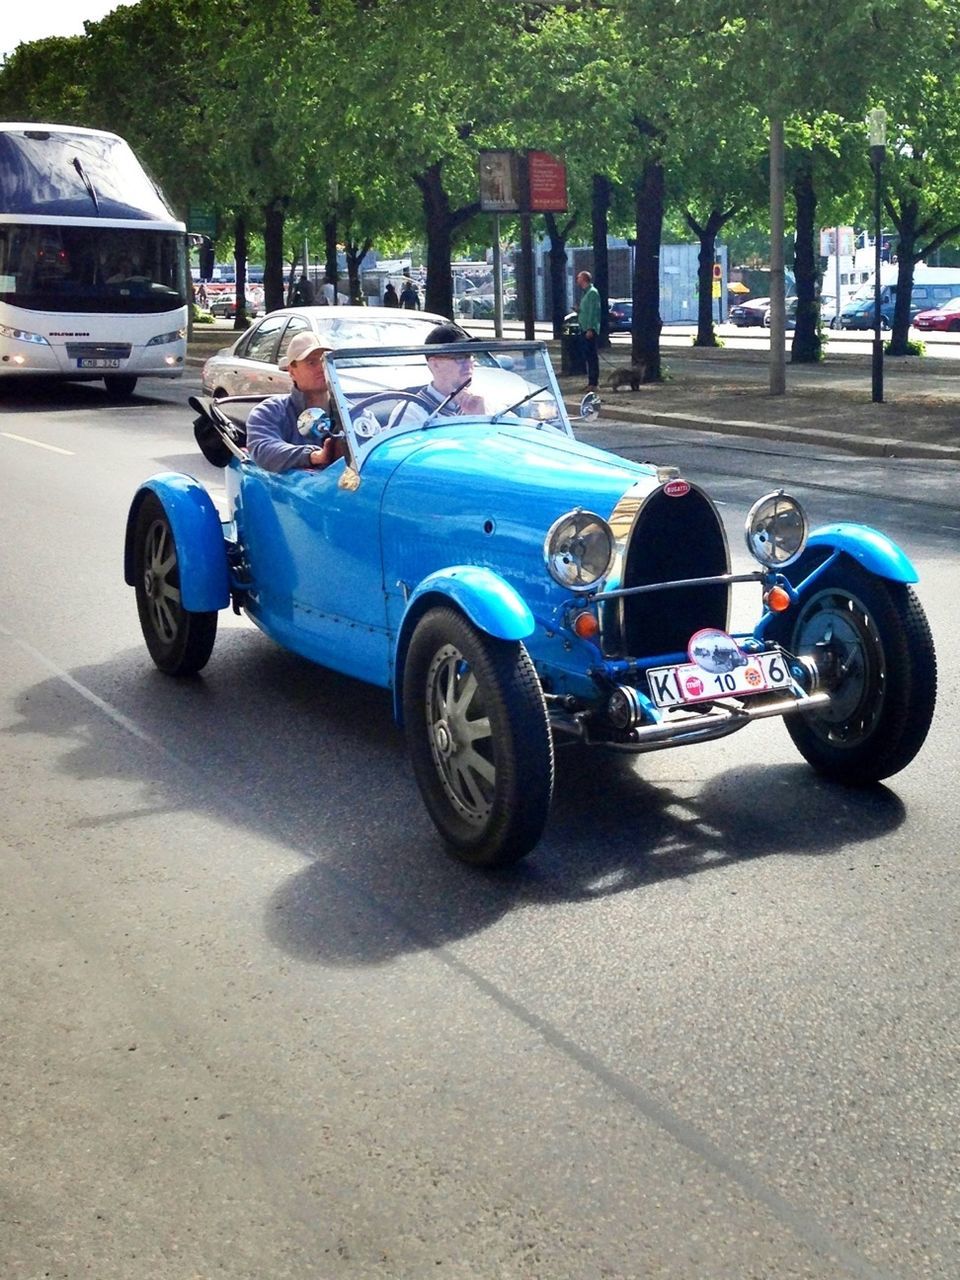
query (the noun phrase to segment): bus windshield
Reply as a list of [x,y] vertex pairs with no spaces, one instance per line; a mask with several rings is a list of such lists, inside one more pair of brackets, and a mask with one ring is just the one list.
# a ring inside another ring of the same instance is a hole
[[156,184],[151,180],[127,143],[113,134],[25,126],[18,128],[4,126],[0,132],[0,213],[41,215],[60,218],[93,218],[169,222],[175,220]]
[[111,227],[22,223],[0,223],[0,301],[31,310],[85,313],[153,313],[169,311],[186,304],[186,244],[181,232]]

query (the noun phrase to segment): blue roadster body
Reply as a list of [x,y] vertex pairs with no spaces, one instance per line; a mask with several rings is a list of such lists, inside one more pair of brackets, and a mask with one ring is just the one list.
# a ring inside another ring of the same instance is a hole
[[[725,528],[708,494],[670,469],[634,462],[576,441],[545,347],[536,343],[471,342],[448,348],[469,363],[470,413],[424,399],[429,348],[347,350],[327,355],[334,429],[344,436],[346,456],[325,470],[270,473],[253,464],[246,452],[242,401],[198,401],[197,437],[208,457],[226,467],[225,510],[190,476],[162,473],[143,482],[131,505],[125,551],[126,580],[135,587],[145,639],[156,665],[173,675],[200,671],[212,652],[218,611],[232,604],[277,642],[313,661],[392,690],[424,803],[455,855],[480,866],[507,863],[530,851],[542,832],[551,799],[554,738],[634,752],[720,738],[761,717],[782,716],[800,752],[819,771],[847,783],[869,783],[905,767],[924,742],[934,708],[937,666],[929,628],[911,584],[917,577],[905,553],[875,529],[840,522],[811,532],[799,503],[781,491],[761,497],[747,517],[746,538],[757,568],[732,574]],[[756,594],[756,623],[748,632],[729,632],[731,591],[739,584]],[[586,397],[581,414],[597,412],[597,397]]]

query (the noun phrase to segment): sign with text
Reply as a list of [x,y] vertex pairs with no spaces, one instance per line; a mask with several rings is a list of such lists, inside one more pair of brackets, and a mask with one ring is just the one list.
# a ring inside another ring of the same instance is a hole
[[529,207],[530,213],[545,212],[565,212],[568,208],[565,163],[546,152],[532,150],[527,152]]
[[853,227],[823,228],[820,233],[820,257],[830,257],[838,254],[842,257],[852,257],[854,253],[855,232]]
[[479,154],[479,174],[480,206],[482,211],[495,213],[516,212],[520,209],[520,190],[517,152],[510,150],[481,150]]

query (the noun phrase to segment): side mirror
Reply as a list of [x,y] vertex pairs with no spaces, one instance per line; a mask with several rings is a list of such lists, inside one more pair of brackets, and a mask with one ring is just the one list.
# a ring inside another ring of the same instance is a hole
[[585,395],[581,401],[579,409],[579,420],[589,420],[599,415],[602,404],[602,400],[598,393],[594,392],[590,392]]

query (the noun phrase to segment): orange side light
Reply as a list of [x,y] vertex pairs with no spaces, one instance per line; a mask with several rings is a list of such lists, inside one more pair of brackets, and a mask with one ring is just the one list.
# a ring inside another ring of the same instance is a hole
[[789,608],[791,601],[790,596],[786,590],[779,586],[773,586],[765,596],[765,602],[768,608],[774,612],[781,612]]
[[572,628],[575,634],[581,639],[593,639],[599,634],[599,621],[594,614],[586,610],[576,615],[573,621]]

